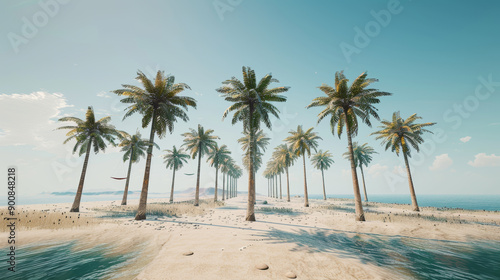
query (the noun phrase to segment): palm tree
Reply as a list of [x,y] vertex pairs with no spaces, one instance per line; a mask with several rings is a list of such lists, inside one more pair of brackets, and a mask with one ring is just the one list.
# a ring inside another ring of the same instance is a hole
[[[366,143],[360,146],[359,146],[358,142],[354,142],[353,145],[353,149],[355,165],[357,168],[359,165],[361,172],[362,176],[364,193],[365,201],[368,201],[365,182],[364,174],[363,169],[363,165],[367,166],[372,160],[372,154],[376,153],[372,147],[368,146],[368,144]],[[349,152],[345,152],[343,155],[345,159],[349,159]]]
[[312,158],[312,164],[313,162],[315,168],[321,170],[322,175],[323,191],[324,200],[326,200],[326,194],[324,176],[324,170],[327,170],[331,165],[334,162],[332,158],[332,154],[330,154],[328,150],[324,152],[320,149]]
[[299,125],[296,131],[291,131],[288,133],[292,134],[284,140],[290,145],[293,152],[298,156],[303,156],[304,184],[304,199],[305,197],[304,206],[309,207],[307,187],[306,170],[305,160],[306,152],[309,158],[312,148],[315,152],[318,145],[317,140],[322,138],[318,136],[316,132],[312,132],[313,126],[306,131],[303,130],[301,125]]
[[287,202],[290,202],[289,178],[289,173],[288,169],[294,162],[297,157],[296,156],[290,148],[285,144],[281,144],[283,145],[280,145],[275,148],[275,152],[273,154],[273,158],[281,163],[285,170],[287,179]]
[[194,206],[199,206],[199,189],[200,177],[201,161],[201,157],[209,152],[209,149],[213,149],[216,144],[215,139],[220,139],[217,136],[211,135],[214,131],[210,129],[206,130],[199,124],[197,130],[192,129],[188,132],[181,135],[185,137],[183,145],[187,145],[187,150],[191,152],[192,159],[194,159],[198,156],[197,180],[196,184],[195,199]]
[[374,82],[379,81],[376,79],[368,79],[366,72],[357,77],[349,88],[348,81],[342,71],[335,74],[335,87],[324,84],[318,88],[327,95],[313,99],[307,108],[322,106],[326,107],[318,114],[318,123],[327,116],[331,114],[330,123],[332,133],[333,135],[336,127],[339,139],[345,125],[350,156],[351,170],[355,203],[355,221],[365,221],[364,213],[362,208],[361,199],[352,146],[352,137],[357,135],[358,127],[358,116],[366,125],[371,126],[370,115],[379,121],[379,117],[374,106],[380,102],[379,97],[392,95],[391,94],[367,87]]
[[216,168],[215,183],[214,201],[216,202],[217,200],[218,186],[218,172],[223,160],[229,156],[231,152],[228,150],[226,145],[223,145],[219,148],[216,142],[215,145],[209,150],[207,162],[208,160],[211,166]]
[[[265,75],[257,84],[255,72],[248,67],[242,67],[243,82],[234,77],[223,82],[223,86],[217,89],[227,101],[234,103],[223,113],[223,120],[229,113],[234,111],[232,122],[233,125],[239,121],[243,122],[243,130],[249,132],[249,142],[251,143],[248,150],[248,155],[250,159],[254,159],[255,151],[254,138],[256,133],[260,127],[262,121],[270,130],[272,126],[269,114],[273,115],[279,119],[279,110],[270,102],[286,102],[286,97],[279,94],[288,91],[289,87],[278,87],[269,89],[270,84],[278,81],[269,74]],[[253,161],[250,161],[248,169],[249,178],[248,189],[248,197],[246,219],[248,221],[255,221],[254,205],[255,199],[255,174]]]
[[[234,160],[230,157],[229,156],[225,158],[224,158],[221,163],[221,171],[223,174],[223,183],[222,196],[222,200],[225,200],[226,184],[226,175],[229,174],[230,171],[233,165],[235,165],[235,164]],[[229,186],[229,181],[228,184]]]
[[[154,143],[155,133],[161,139],[166,135],[167,127],[171,134],[174,128],[174,123],[179,119],[185,121],[189,120],[186,112],[189,106],[196,108],[196,100],[190,97],[178,95],[186,89],[190,89],[188,85],[183,83],[175,83],[175,76],[165,76],[164,71],[158,71],[154,83],[149,80],[143,72],[138,71],[136,79],[142,84],[143,88],[131,85],[121,85],[125,88],[113,91],[116,94],[125,97],[120,101],[123,103],[132,104],[124,110],[129,110],[124,114],[124,119],[136,113],[142,114],[142,127],[145,128],[151,123],[151,129],[149,142]],[[138,210],[134,220],[141,220],[146,219],[146,210],[153,145],[148,147],[145,171]]]
[[187,154],[185,154],[183,149],[177,149],[175,145],[174,145],[172,150],[164,150],[168,153],[163,156],[164,160],[164,163],[166,163],[166,168],[172,169],[173,171],[172,183],[171,187],[170,198],[169,202],[172,203],[173,201],[174,190],[175,176],[175,172],[181,168],[183,167],[184,163],[186,163],[190,156]]
[[[130,177],[132,164],[138,162],[140,158],[145,156],[145,151],[149,145],[149,140],[141,138],[141,134],[137,131],[135,135],[124,134],[124,138],[118,146],[122,147],[121,151],[125,152],[123,156],[123,160],[125,163],[128,159],[129,161],[128,171],[127,174],[125,188],[122,200],[121,205],[127,205],[127,200],[128,190]],[[158,145],[154,144],[158,149],[159,149]]]
[[57,120],[62,122],[71,121],[77,125],[65,126],[60,127],[56,129],[67,129],[71,130],[65,135],[69,137],[64,142],[64,144],[75,138],[76,143],[73,149],[73,154],[78,150],[80,156],[85,153],[85,158],[74,202],[69,212],[79,212],[79,208],[82,194],[85,177],[89,159],[90,152],[93,146],[94,153],[96,154],[100,151],[104,152],[107,145],[106,141],[113,146],[117,145],[114,143],[115,137],[122,138],[125,134],[124,132],[116,130],[114,126],[108,123],[112,119],[108,116],[100,119],[96,121],[93,108],[89,106],[86,115],[85,121],[75,117],[64,117]]
[[418,145],[424,142],[422,135],[425,132],[432,132],[423,128],[437,123],[424,123],[418,124],[413,122],[421,118],[414,114],[409,117],[405,120],[401,118],[399,112],[393,112],[392,121],[383,120],[382,123],[381,130],[380,130],[371,134],[374,135],[378,135],[376,139],[382,139],[382,145],[385,145],[386,150],[389,148],[399,156],[400,151],[403,154],[407,171],[410,191],[412,201],[413,211],[419,211],[419,209],[415,194],[413,182],[408,161],[408,157],[411,157],[411,150],[410,146],[414,148],[418,153],[419,149]]

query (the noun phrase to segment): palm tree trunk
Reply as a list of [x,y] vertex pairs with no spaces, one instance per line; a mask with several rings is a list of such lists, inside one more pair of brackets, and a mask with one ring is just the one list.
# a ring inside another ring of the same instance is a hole
[[326,193],[325,186],[324,175],[324,171],[325,170],[321,169],[322,175],[323,191],[324,200],[326,200]]
[[406,153],[404,153],[404,157],[407,171],[409,183],[410,190],[412,203],[413,209],[413,211],[419,211],[419,207],[417,201],[411,174],[410,167],[408,161],[408,159]]
[[289,181],[289,176],[288,167],[286,167],[287,184],[287,202],[290,202],[290,196]]
[[173,169],[173,175],[171,189],[170,198],[169,202],[172,203],[173,203],[174,188],[175,176],[175,171],[176,171],[174,167]]
[[355,220],[358,221],[365,221],[364,212],[362,206],[358,180],[357,176],[356,169],[354,162],[354,156],[353,152],[352,141],[349,124],[348,123],[346,118],[345,122],[346,126],[346,130],[348,141],[348,146],[351,168],[352,178],[353,182],[353,186],[355,205]]
[[275,198],[275,187],[274,178],[274,174],[271,178],[271,182],[272,194],[272,198]]
[[216,167],[215,185],[214,196],[214,202],[217,202],[217,196],[218,192],[217,187],[218,189],[218,167]]
[[368,201],[366,189],[365,182],[364,174],[363,170],[362,165],[360,165],[360,169],[361,171],[363,184],[364,192],[364,201],[366,202]]
[[222,201],[226,200],[225,199],[224,192],[225,194],[225,177],[226,179],[224,172],[223,175],[223,182],[222,197]]
[[197,178],[195,194],[195,199],[194,206],[199,206],[199,187],[200,179],[201,161],[201,149],[199,146],[198,153],[198,163],[197,174]]
[[249,155],[250,159],[249,164],[249,179],[247,207],[247,211],[245,221],[255,221],[254,203],[255,201],[255,181],[254,174],[255,176],[254,167],[254,136],[255,132],[252,125],[253,121],[253,115],[254,111],[253,104],[250,104],[249,113],[249,130],[250,128],[249,135]]
[[303,151],[303,161],[304,179],[304,205],[305,207],[309,207],[308,197],[307,184],[306,173],[305,156],[305,151]]
[[228,187],[227,185],[226,199],[229,199],[229,189],[231,185],[231,175],[230,177],[228,172],[227,175],[227,183]]
[[146,219],[147,196],[148,194],[149,181],[151,165],[153,147],[155,131],[156,118],[156,114],[157,113],[153,112],[151,128],[149,143],[149,146],[147,151],[147,155],[145,171],[141,193],[138,210],[134,220],[142,220]]
[[129,184],[131,170],[132,162],[133,148],[132,148],[130,156],[129,164],[128,169],[126,183],[124,192],[122,200],[121,205],[126,205],[127,203],[127,199]]
[[279,183],[280,187],[280,199],[282,199],[282,187],[281,172],[279,175],[279,181],[280,185]]
[[83,167],[82,170],[80,179],[73,205],[72,206],[70,210],[70,212],[79,212],[79,208],[82,195],[83,187],[87,168],[92,144],[92,136],[89,140],[89,143],[87,149]]

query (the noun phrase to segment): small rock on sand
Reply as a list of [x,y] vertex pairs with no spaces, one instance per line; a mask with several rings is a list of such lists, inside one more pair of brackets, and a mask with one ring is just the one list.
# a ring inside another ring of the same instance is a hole
[[192,251],[189,251],[182,254],[185,256],[190,256],[194,254]]
[[258,263],[255,267],[260,270],[267,270],[269,268],[267,264],[261,263],[259,265]]
[[297,278],[296,274],[292,272],[288,272],[284,275],[288,278],[290,279],[294,279]]

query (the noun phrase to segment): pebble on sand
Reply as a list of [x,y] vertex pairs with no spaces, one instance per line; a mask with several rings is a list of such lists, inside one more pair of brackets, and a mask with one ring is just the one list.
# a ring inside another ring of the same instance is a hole
[[294,279],[297,278],[296,274],[292,272],[288,272],[284,275],[288,278],[290,279]]
[[190,256],[194,254],[192,251],[189,251],[182,254],[185,256]]
[[258,263],[255,267],[260,270],[267,270],[269,268],[267,264],[261,263],[259,265]]

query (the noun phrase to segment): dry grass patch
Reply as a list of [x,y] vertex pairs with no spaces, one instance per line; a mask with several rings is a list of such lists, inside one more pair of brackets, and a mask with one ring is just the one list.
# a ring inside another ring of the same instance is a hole
[[[224,206],[224,202],[219,201],[215,202],[211,199],[199,200],[199,206],[194,206],[194,200],[170,203],[148,203],[146,213],[146,215],[168,217],[192,216],[202,215],[211,209],[218,207]],[[137,210],[137,205],[127,205],[123,206],[113,206],[105,208],[95,208],[92,210],[103,213],[102,218],[117,218],[134,217]]]
[[3,218],[10,218],[14,217],[17,218],[16,227],[20,229],[28,230],[33,229],[64,229],[99,224],[98,220],[80,213],[75,213],[55,211],[45,210],[23,210],[23,208],[18,209],[15,216],[10,216],[9,211],[5,208],[0,210],[0,232],[5,232],[10,229],[6,226],[11,222]]

